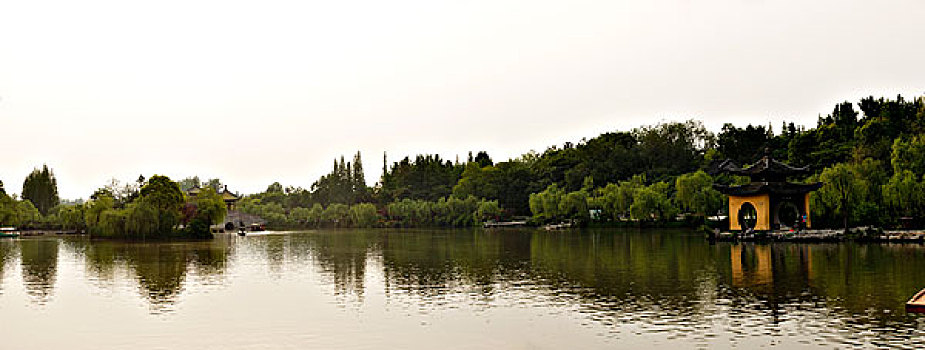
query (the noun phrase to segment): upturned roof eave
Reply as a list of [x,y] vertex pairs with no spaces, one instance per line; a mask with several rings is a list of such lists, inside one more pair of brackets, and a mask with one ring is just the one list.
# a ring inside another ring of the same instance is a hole
[[805,194],[816,190],[823,186],[821,182],[806,184],[801,184],[785,182],[785,183],[764,182],[762,183],[751,183],[746,185],[734,186],[729,186],[714,184],[713,188],[722,193],[731,196],[746,196],[764,194]]

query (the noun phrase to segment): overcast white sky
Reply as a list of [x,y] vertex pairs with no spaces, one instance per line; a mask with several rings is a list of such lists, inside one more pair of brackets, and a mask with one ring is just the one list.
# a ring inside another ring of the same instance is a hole
[[438,153],[447,159],[464,158],[468,151],[488,150],[496,161],[611,130],[625,130],[666,120],[700,119],[715,132],[726,121],[780,125],[782,119],[813,126],[818,114],[829,113],[837,102],[868,96],[923,95],[925,84],[925,1],[764,1],[498,1],[258,1],[0,0],[0,177],[9,192],[19,192],[25,175],[45,162],[56,172],[62,198],[84,198],[113,177],[126,181],[160,172],[176,179],[191,175],[220,178],[234,190],[252,194],[274,182],[305,187],[330,170],[333,158],[362,151],[368,182],[378,179],[385,150],[391,161],[419,153]]

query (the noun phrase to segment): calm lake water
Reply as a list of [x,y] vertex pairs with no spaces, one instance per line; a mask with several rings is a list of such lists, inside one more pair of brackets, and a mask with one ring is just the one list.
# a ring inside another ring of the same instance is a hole
[[888,244],[709,244],[698,234],[687,231],[586,230],[573,232],[453,230],[323,230],[258,234],[246,236],[222,235],[210,242],[180,243],[139,243],[95,242],[75,236],[0,240],[0,349],[88,349],[111,348],[151,349],[316,348],[363,349],[463,349],[720,348],[840,348],[863,347],[925,348],[925,317],[904,313],[904,302],[925,285],[925,246]]

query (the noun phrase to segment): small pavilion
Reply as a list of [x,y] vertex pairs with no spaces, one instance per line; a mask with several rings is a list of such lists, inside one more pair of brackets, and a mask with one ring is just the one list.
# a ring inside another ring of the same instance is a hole
[[[226,206],[226,209],[230,211],[236,209],[236,204],[241,197],[229,191],[227,185],[225,185],[222,191],[218,193],[222,198]],[[188,197],[195,198],[203,190],[197,186],[192,188],[191,188],[186,191]]]
[[811,228],[809,212],[810,206],[809,194],[822,186],[821,182],[805,184],[787,182],[787,177],[809,174],[809,167],[794,167],[771,158],[770,155],[766,155],[750,167],[741,168],[729,159],[721,163],[715,172],[750,177],[750,183],[738,186],[712,185],[719,191],[729,197],[729,230],[734,231],[743,231],[751,229],[757,231],[777,230],[802,224],[803,228]]
[[236,210],[236,203],[242,198],[236,194],[229,191],[227,185],[225,185],[223,190],[220,194],[225,202],[227,210],[231,211],[232,210]]

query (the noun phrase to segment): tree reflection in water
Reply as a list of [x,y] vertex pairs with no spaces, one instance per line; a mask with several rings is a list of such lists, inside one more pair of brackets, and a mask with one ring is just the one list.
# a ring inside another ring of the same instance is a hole
[[23,279],[23,283],[27,293],[31,296],[36,303],[43,304],[49,301],[53,294],[57,271],[59,241],[55,239],[48,239],[34,240],[28,239],[20,241],[20,254]]
[[[925,270],[914,268],[925,262],[925,247],[916,245],[842,244],[707,244],[699,234],[687,231],[667,230],[626,231],[600,230],[545,232],[532,230],[480,231],[418,231],[401,232],[383,231],[355,233],[342,231],[304,236],[313,242],[316,258],[340,289],[363,293],[363,275],[370,258],[380,257],[386,295],[393,301],[428,311],[468,303],[476,307],[490,307],[509,301],[524,307],[539,306],[575,308],[592,320],[607,325],[634,324],[645,332],[665,333],[673,337],[688,337],[704,343],[721,333],[734,334],[733,341],[782,332],[790,326],[808,333],[862,332],[896,323],[906,323],[915,317],[904,314],[903,303],[925,280]],[[890,342],[910,334],[880,332],[872,341]]]
[[[776,335],[839,339],[845,345],[893,345],[901,340],[915,347],[925,334],[925,318],[904,314],[904,300],[919,289],[925,278],[925,246],[882,244],[709,244],[697,233],[680,230],[593,230],[550,232],[529,229],[475,230],[325,230],[239,237],[229,234],[208,242],[133,243],[79,239],[47,239],[0,242],[0,278],[20,254],[25,288],[38,304],[48,302],[55,284],[59,255],[81,257],[87,277],[104,287],[126,280],[136,286],[153,313],[171,312],[187,286],[228,285],[224,278],[228,270],[257,279],[270,279],[289,286],[303,282],[332,290],[337,306],[361,307],[373,295],[383,295],[388,305],[426,314],[464,308],[477,313],[497,308],[533,309],[579,317],[585,322],[602,325],[616,333],[626,329],[684,339],[708,347],[716,337],[731,337],[732,344],[757,345],[754,341]],[[282,302],[298,302],[301,295],[281,292]]]
[[374,243],[378,235],[375,230],[352,230],[348,233],[334,231],[320,232],[311,236],[311,245],[307,247],[311,252],[326,284],[333,285],[335,294],[342,298],[341,302],[346,303],[348,299],[361,304],[364,299],[367,258],[375,250]]
[[83,242],[81,246],[86,259],[86,271],[97,281],[111,283],[117,279],[119,271],[130,271],[138,282],[139,293],[147,299],[153,312],[158,313],[171,311],[184,287],[184,283],[192,267],[203,284],[212,284],[221,283],[220,278],[224,275],[231,249],[227,240],[219,240],[199,242],[125,242],[109,241]]
[[4,277],[7,271],[6,270],[9,266],[15,263],[17,248],[16,246],[17,242],[13,240],[5,239],[7,240],[0,240],[0,295],[4,294],[3,293],[3,285]]

